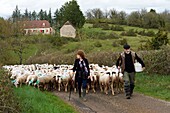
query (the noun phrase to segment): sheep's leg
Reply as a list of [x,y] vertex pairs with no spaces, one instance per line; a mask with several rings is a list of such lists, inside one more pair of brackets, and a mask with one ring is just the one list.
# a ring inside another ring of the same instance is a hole
[[113,85],[114,83],[112,81],[111,85],[112,95],[114,95],[114,90]]
[[60,91],[60,83],[58,83],[58,91]]
[[105,88],[105,93],[108,94],[108,90],[107,92],[108,88],[108,85],[106,83]]
[[66,83],[65,88],[65,92],[67,92],[68,83]]
[[94,82],[91,86],[94,93],[96,92],[95,89]]
[[99,83],[101,92],[103,92],[102,83]]
[[88,93],[90,88],[89,84],[88,83],[86,93]]

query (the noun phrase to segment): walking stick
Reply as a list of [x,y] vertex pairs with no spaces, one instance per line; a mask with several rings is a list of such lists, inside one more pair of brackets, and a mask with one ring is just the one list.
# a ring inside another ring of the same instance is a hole
[[72,84],[72,78],[69,82],[70,87],[69,98],[69,102],[71,97]]

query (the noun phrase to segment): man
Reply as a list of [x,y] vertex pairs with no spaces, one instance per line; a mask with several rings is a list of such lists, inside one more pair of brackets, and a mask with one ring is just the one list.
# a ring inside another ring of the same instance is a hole
[[136,53],[130,50],[130,45],[127,44],[123,46],[124,50],[125,51],[121,53],[119,58],[118,59],[116,63],[117,68],[119,69],[121,68],[124,75],[123,77],[124,81],[124,88],[127,100],[128,99],[130,99],[133,92],[133,90],[135,86],[134,82],[135,80],[135,68],[134,64],[136,59],[142,66],[143,70],[145,69],[145,65],[142,60],[138,57]]

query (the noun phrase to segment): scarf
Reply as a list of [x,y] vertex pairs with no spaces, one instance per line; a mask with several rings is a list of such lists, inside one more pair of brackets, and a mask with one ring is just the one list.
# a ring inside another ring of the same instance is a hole
[[81,68],[81,69],[87,73],[88,73],[88,70],[84,61],[84,60],[80,61],[79,60],[79,64]]

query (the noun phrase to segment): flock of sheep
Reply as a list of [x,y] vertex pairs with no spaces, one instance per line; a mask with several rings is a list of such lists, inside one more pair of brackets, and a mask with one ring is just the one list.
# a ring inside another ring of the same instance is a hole
[[[38,89],[49,90],[56,90],[60,91],[64,90],[66,93],[70,87],[74,88],[74,92],[76,92],[77,86],[75,82],[75,74],[73,74],[73,65],[62,65],[42,64],[32,64],[30,65],[19,65],[3,66],[4,69],[11,75],[10,78],[12,81],[12,83],[17,87],[21,86],[20,87],[24,84],[31,86],[37,87]],[[105,66],[100,66],[97,64],[90,64],[90,76],[88,80],[87,88],[86,93],[88,93],[90,89],[91,90],[96,93],[96,89],[100,88],[101,92],[108,94],[110,88],[113,96],[116,92],[122,92],[123,90],[123,75],[120,70],[117,69],[115,65],[111,67]]]

